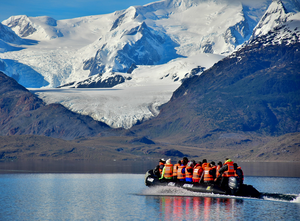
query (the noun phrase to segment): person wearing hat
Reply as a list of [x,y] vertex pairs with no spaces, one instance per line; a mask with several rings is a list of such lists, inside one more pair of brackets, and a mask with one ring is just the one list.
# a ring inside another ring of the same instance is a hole
[[222,177],[221,184],[221,186],[226,187],[227,187],[229,177],[231,177],[236,176],[236,175],[233,164],[235,163],[230,159],[226,158],[226,160],[224,164],[218,172],[219,172],[219,176],[214,180],[216,181],[220,178]]
[[159,177],[160,177],[165,164],[166,163],[164,159],[160,159],[159,162],[159,164],[155,167],[153,171],[154,175],[158,176]]
[[173,177],[173,164],[171,164],[171,159],[169,159],[165,162],[167,163],[165,164],[161,174],[161,177],[158,179],[172,179]]

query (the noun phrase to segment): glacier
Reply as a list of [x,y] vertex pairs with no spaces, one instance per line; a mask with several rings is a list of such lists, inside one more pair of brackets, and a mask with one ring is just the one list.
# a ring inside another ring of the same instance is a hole
[[[280,25],[289,24],[298,27],[298,16],[300,9],[300,4],[298,0],[285,0],[279,1],[263,0],[259,1],[253,0],[164,0],[141,6],[132,6],[126,9],[109,14],[89,16],[71,19],[56,20],[48,16],[30,17],[25,15],[13,16],[2,22],[4,34],[0,34],[0,69],[36,94],[47,103],[60,103],[73,111],[91,116],[96,120],[102,121],[115,128],[121,127],[126,128],[155,116],[159,113],[159,106],[165,103],[171,98],[172,94],[185,78],[198,74],[231,53],[243,45],[259,36],[264,35]],[[98,82],[102,84],[110,81],[112,88],[98,89],[81,88]],[[11,36],[6,39],[2,36]]]

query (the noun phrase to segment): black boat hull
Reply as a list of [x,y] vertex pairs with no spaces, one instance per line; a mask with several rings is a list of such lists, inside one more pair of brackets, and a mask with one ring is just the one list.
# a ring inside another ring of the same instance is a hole
[[159,180],[157,176],[154,175],[152,170],[148,170],[145,176],[145,185],[149,187],[158,186],[162,186],[177,187],[185,189],[191,191],[196,192],[209,193],[225,195],[229,195],[240,196],[249,197],[260,198],[261,194],[260,192],[256,190],[253,186],[244,184],[241,186],[230,188],[229,187],[225,190],[220,187],[216,185],[210,185],[202,183],[195,183],[187,182],[176,180],[172,180],[165,179]]

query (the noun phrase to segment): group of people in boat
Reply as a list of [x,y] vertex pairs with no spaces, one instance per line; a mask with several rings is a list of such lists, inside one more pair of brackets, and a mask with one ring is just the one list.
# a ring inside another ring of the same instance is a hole
[[171,159],[166,160],[162,159],[159,160],[159,164],[155,168],[153,172],[161,180],[176,180],[194,183],[200,183],[213,184],[221,186],[227,185],[229,177],[236,177],[240,185],[243,184],[244,177],[242,169],[235,163],[230,159],[226,158],[224,164],[220,161],[216,166],[214,160],[209,163],[204,159],[196,163],[194,160],[189,161],[187,157],[183,157],[183,159],[178,161],[176,164],[172,165]]

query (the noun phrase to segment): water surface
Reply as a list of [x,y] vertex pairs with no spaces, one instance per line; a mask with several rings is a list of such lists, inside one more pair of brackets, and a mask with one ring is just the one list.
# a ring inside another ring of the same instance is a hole
[[245,182],[252,185],[259,190],[263,192],[290,194],[295,196],[295,200],[276,199],[269,197],[262,199],[239,198],[189,192],[185,190],[170,187],[156,188],[149,188],[144,185],[144,174],[107,174],[87,173],[83,174],[73,173],[69,174],[59,173],[20,173],[18,174],[0,174],[0,220],[300,220],[300,178],[252,177],[246,177]]

